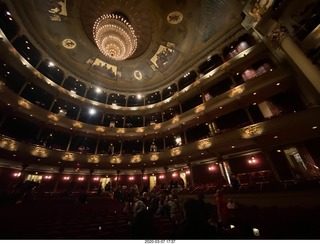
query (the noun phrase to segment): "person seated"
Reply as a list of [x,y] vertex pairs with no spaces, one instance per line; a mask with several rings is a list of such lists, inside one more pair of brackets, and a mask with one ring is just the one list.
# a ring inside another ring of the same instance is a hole
[[227,207],[229,210],[234,209],[238,208],[237,207],[237,204],[234,202],[232,198],[229,198],[228,200]]

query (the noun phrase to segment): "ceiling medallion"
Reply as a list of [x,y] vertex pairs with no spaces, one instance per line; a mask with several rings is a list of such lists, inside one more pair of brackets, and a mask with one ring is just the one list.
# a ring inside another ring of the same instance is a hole
[[93,28],[93,34],[94,40],[99,49],[103,54],[109,58],[117,61],[124,60],[130,57],[136,51],[137,47],[137,37],[133,28],[128,21],[124,17],[117,14],[105,14],[98,18],[95,22]]
[[173,24],[177,24],[181,22],[183,18],[183,14],[181,12],[175,11],[170,13],[169,13],[167,17],[167,19],[168,23]]
[[77,44],[76,43],[74,40],[70,39],[64,39],[62,42],[63,47],[67,49],[71,49],[75,48]]

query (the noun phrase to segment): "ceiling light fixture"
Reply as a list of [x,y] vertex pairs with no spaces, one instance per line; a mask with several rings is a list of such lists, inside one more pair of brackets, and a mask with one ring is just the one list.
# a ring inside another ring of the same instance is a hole
[[95,42],[102,53],[109,58],[117,61],[126,59],[130,57],[136,51],[137,47],[137,37],[133,28],[130,24],[125,17],[118,14],[105,14],[98,18],[95,22],[93,28],[93,35]]

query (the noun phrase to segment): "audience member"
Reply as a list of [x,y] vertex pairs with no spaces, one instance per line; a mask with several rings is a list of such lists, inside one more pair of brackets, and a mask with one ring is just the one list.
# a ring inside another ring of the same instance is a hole
[[228,223],[228,212],[227,203],[224,198],[222,189],[221,191],[219,188],[216,192],[216,202],[218,218],[218,225],[220,230],[220,227],[226,227]]
[[178,227],[174,235],[174,238],[179,239],[199,239],[197,240],[206,239],[214,239],[218,238],[217,232],[215,227],[208,224],[208,222],[204,220],[201,216],[201,210],[196,199],[186,199],[183,205],[184,215],[184,220]]

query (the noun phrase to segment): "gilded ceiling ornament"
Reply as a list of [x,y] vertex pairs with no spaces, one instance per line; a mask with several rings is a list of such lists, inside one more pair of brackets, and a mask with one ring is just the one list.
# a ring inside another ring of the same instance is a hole
[[267,10],[268,8],[269,0],[257,0],[252,7],[251,11],[249,11],[249,14],[254,18],[256,22],[260,21],[260,20]]
[[74,49],[76,46],[77,45],[75,41],[71,39],[64,39],[62,42],[63,47],[67,49]]
[[17,150],[17,146],[15,141],[10,139],[4,138],[0,141],[0,147],[7,150],[11,151],[15,151]]
[[96,129],[97,132],[103,132],[101,133],[105,132],[105,127],[99,126],[97,126]]
[[144,132],[144,128],[142,127],[138,127],[138,129],[137,127],[135,131],[138,133],[140,133]]
[[30,153],[33,155],[38,157],[42,157],[43,158],[48,157],[48,153],[46,149],[41,147],[37,147]]
[[73,121],[73,126],[77,128],[83,128],[83,123],[82,123],[78,121],[74,122]]
[[179,148],[173,148],[171,151],[171,156],[177,156],[181,154],[181,149]]
[[284,26],[278,23],[274,30],[266,36],[271,40],[272,43],[277,49],[280,48],[280,45],[282,41],[289,33],[288,29]]
[[204,110],[205,110],[205,105],[203,104],[199,105],[195,108],[195,113],[198,113]]
[[154,153],[150,156],[150,160],[153,161],[157,161],[159,158],[159,154],[155,153]]
[[47,118],[54,121],[58,121],[59,119],[57,115],[53,114],[50,114],[46,117],[49,117]]
[[251,125],[249,126],[248,126],[242,129],[241,136],[246,139],[261,135],[263,131],[263,127],[260,125]]
[[101,158],[97,155],[90,155],[88,158],[88,163],[99,163],[100,159]]
[[74,153],[66,152],[62,157],[63,160],[68,161],[74,161],[75,160],[75,156]]
[[30,108],[31,110],[31,107],[30,103],[24,100],[25,99],[20,99],[18,102],[18,104],[24,108],[29,110]]
[[121,158],[119,156],[115,156],[111,158],[110,163],[114,164],[118,164],[121,163]]
[[212,141],[211,143],[210,139],[206,139],[199,141],[197,144],[197,148],[200,150],[206,149],[210,147],[212,145]]
[[134,155],[131,159],[131,161],[129,162],[133,163],[137,163],[141,162],[142,158],[141,159],[141,155]]
[[143,77],[141,72],[139,70],[135,70],[133,73],[133,74],[135,78],[135,79],[140,80],[142,80]]
[[234,88],[229,92],[228,93],[228,97],[234,97],[241,94],[245,89],[245,88],[244,84],[241,85]]
[[123,128],[118,128],[116,132],[119,133],[123,133],[121,134],[125,133],[125,129]]
[[183,14],[181,12],[175,11],[170,13],[169,13],[167,17],[167,19],[168,23],[172,24],[176,24],[180,23],[183,19]]

